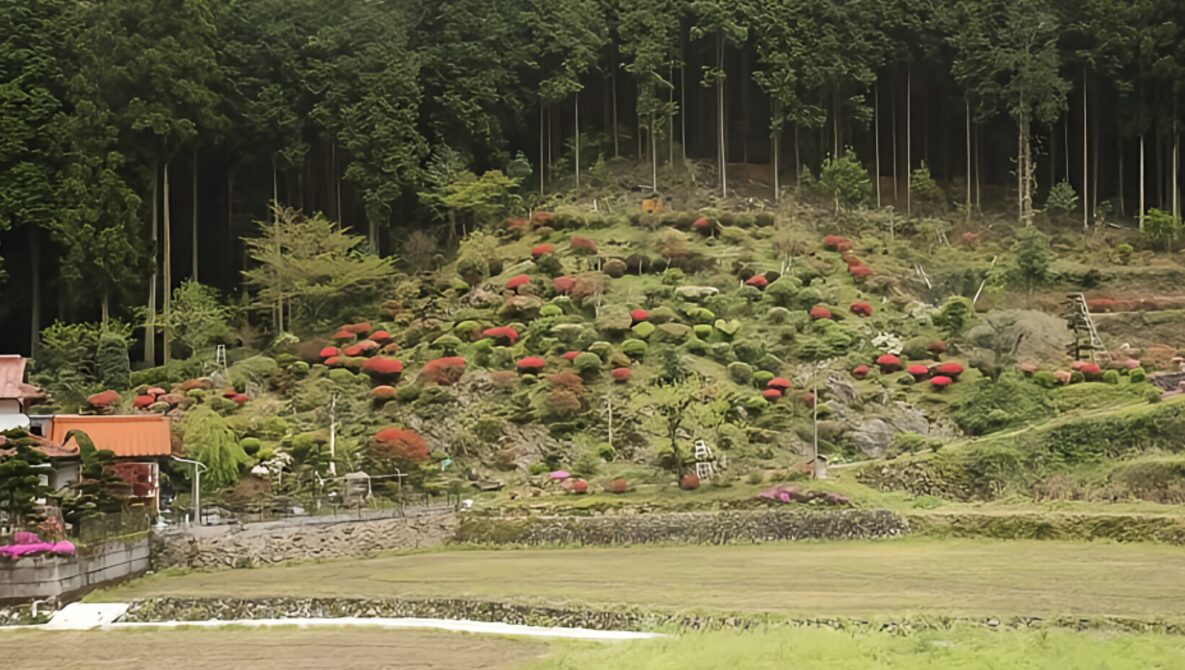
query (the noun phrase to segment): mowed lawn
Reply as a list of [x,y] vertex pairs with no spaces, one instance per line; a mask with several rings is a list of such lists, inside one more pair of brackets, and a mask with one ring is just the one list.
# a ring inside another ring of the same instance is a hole
[[91,600],[121,601],[158,596],[213,597],[385,597],[416,596],[468,597],[546,603],[628,604],[658,608],[758,612],[803,616],[868,616],[910,614],[943,614],[961,616],[1063,615],[1185,617],[1185,549],[1162,545],[1015,541],[908,539],[874,542],[789,543],[716,547],[650,547],[474,551],[461,550],[240,570],[154,576],[91,596]]

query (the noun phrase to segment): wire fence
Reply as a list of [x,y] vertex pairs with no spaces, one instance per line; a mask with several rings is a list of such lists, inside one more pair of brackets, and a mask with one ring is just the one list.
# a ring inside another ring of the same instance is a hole
[[[240,503],[212,500],[204,501],[200,513],[200,526],[242,525],[267,523],[294,524],[394,518],[411,515],[433,508],[460,508],[463,495],[452,493],[435,496],[420,492],[403,494],[393,498],[377,497],[361,504],[350,504],[335,496],[286,497],[278,496]],[[176,504],[162,515],[165,525],[177,527],[194,524],[194,510],[186,505]]]

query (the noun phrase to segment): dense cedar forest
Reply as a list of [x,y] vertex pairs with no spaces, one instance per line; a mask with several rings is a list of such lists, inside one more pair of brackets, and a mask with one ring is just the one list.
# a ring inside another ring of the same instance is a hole
[[453,226],[422,194],[441,152],[459,158],[476,174],[496,169],[516,180],[526,200],[580,187],[580,173],[618,157],[645,166],[661,194],[660,167],[700,164],[720,197],[729,197],[729,174],[765,174],[786,193],[830,156],[850,150],[877,178],[870,204],[910,209],[909,172],[925,165],[956,205],[978,212],[989,208],[1026,222],[1054,184],[1065,181],[1076,190],[1083,227],[1156,208],[1179,214],[1180,125],[1185,112],[1185,4],[1175,0],[196,0],[1,0],[0,10],[0,251],[4,259],[1,349],[28,352],[40,327],[59,320],[132,319],[150,303],[166,310],[170,289],[189,277],[216,287],[238,304],[248,257],[243,239],[257,234],[273,203],[319,212],[367,236],[373,249],[398,257],[411,231],[426,231],[447,246]]

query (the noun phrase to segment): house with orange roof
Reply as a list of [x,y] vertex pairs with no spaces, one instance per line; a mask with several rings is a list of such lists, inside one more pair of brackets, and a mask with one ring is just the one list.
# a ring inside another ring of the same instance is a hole
[[159,462],[173,455],[171,430],[168,418],[158,414],[139,414],[135,415],[56,415],[46,418],[43,430],[51,442],[70,446],[74,441],[71,431],[79,431],[86,434],[97,449],[111,451],[117,460],[114,471],[132,487],[131,502],[149,505],[155,511],[159,506]]
[[0,355],[0,431],[16,428],[28,428],[30,424],[28,409],[34,404],[44,401],[47,397],[46,393],[36,386],[26,383],[25,378],[27,359],[19,355]]

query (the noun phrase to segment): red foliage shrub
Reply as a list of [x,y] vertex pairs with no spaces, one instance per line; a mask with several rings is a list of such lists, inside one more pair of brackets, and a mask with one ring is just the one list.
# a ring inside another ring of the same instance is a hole
[[372,355],[378,351],[381,347],[379,343],[369,338],[360,341],[355,345],[360,353],[355,355],[362,355],[367,356]]
[[753,286],[763,290],[768,285],[769,281],[764,275],[754,275],[744,282],[746,286]]
[[359,336],[367,334],[372,331],[372,325],[368,322],[361,322],[357,323],[351,324],[342,327],[347,330]]
[[393,340],[393,336],[386,330],[377,330],[370,334],[369,339],[381,345],[389,343]]
[[355,339],[356,335],[344,327],[341,328],[330,337],[334,340],[346,341]]
[[1016,367],[1027,377],[1031,376],[1039,370],[1039,364],[1032,362],[1023,362]]
[[632,373],[630,368],[624,367],[613,368],[611,372],[611,376],[614,381],[620,383],[626,383],[631,377]]
[[507,219],[505,223],[507,231],[508,231],[516,235],[520,235],[526,232],[529,228],[529,220],[521,217],[512,217]]
[[534,246],[531,250],[531,254],[533,258],[537,259],[544,255],[550,254],[555,251],[555,246],[549,243],[542,243]]
[[711,221],[705,217],[698,217],[692,224],[693,231],[705,235],[710,235],[714,232],[714,227]]
[[576,351],[566,351],[561,357],[566,361],[571,362],[582,352]]
[[926,366],[918,364],[907,366],[907,372],[915,378],[915,380],[921,380],[927,377],[930,371]]
[[88,396],[86,400],[89,405],[96,408],[104,408],[109,407],[119,402],[120,396],[118,392],[110,389]]
[[791,383],[788,379],[779,376],[772,379],[767,383],[767,387],[784,391],[791,388]]
[[553,217],[552,213],[547,211],[535,211],[531,217],[531,222],[535,227],[549,225]]
[[363,371],[374,379],[389,380],[393,380],[398,378],[402,374],[404,367],[401,361],[393,358],[381,357],[375,357],[367,360],[362,367]]
[[245,405],[250,399],[249,395],[238,393],[229,399],[241,406]]
[[777,400],[781,398],[783,394],[782,391],[776,388],[767,388],[762,392],[762,396],[768,401],[772,402]]
[[342,353],[345,357],[353,358],[361,356],[363,353],[363,348],[360,342],[343,348]]
[[964,367],[960,364],[956,362],[946,362],[934,366],[934,371],[936,375],[948,377],[952,380],[957,380],[964,370]]
[[321,349],[319,353],[319,358],[325,359],[336,356],[340,355],[341,351],[336,347],[327,346]]
[[863,317],[870,317],[873,313],[873,308],[868,302],[862,301],[856,301],[850,304],[850,312],[855,315]]
[[556,292],[566,294],[572,290],[576,282],[575,278],[568,276],[561,276],[555,278],[553,281],[553,287]]
[[611,481],[606,487],[607,492],[618,494],[623,494],[628,492],[629,486],[627,480],[619,478]]
[[635,309],[630,312],[631,321],[635,324],[649,319],[649,312],[644,309]]
[[511,371],[501,370],[489,372],[490,380],[494,387],[503,390],[509,389],[515,387],[519,384],[519,378],[517,374]]
[[133,407],[137,409],[144,409],[156,402],[156,398],[151,395],[138,395],[133,402]]
[[587,481],[583,479],[574,479],[570,485],[570,490],[572,494],[579,495],[587,494],[589,485]]
[[570,249],[575,252],[587,255],[592,255],[597,253],[598,249],[597,245],[595,241],[586,237],[573,235],[569,241]]
[[800,399],[803,404],[808,407],[814,407],[816,402],[816,396],[811,392],[807,392],[801,395]]
[[324,364],[332,368],[339,367],[343,365],[343,356],[332,356],[324,360]]
[[809,310],[809,315],[812,320],[823,320],[832,318],[832,313],[827,307],[820,305],[816,305]]
[[940,375],[933,377],[930,381],[931,387],[939,391],[943,390],[952,384],[953,380],[951,378]]
[[1098,364],[1091,362],[1081,362],[1077,370],[1082,373],[1085,377],[1090,378],[1101,376],[1102,370]]
[[1088,309],[1092,312],[1104,313],[1122,311],[1123,304],[1117,300],[1109,298],[1092,298],[1087,301]]
[[559,417],[569,417],[579,413],[582,408],[582,403],[579,395],[572,391],[564,389],[553,389],[548,392],[544,399],[546,408],[549,414]]
[[1123,369],[1129,370],[1133,370],[1141,367],[1140,361],[1132,358],[1127,358],[1120,363]]
[[238,391],[232,387],[222,392],[222,397],[229,399],[233,398],[234,396],[238,394]]
[[380,385],[371,389],[371,395],[375,400],[384,401],[388,401],[394,398],[397,392],[393,386],[387,385]]
[[870,372],[870,366],[862,364],[856,366],[852,371],[852,375],[857,379],[865,379]]
[[520,274],[512,277],[507,280],[505,286],[506,290],[516,291],[517,289],[530,283],[531,279],[527,274]]
[[681,476],[679,483],[679,487],[684,490],[694,490],[699,488],[700,484],[700,479],[695,473],[686,473]]
[[853,254],[847,254],[843,256],[844,263],[850,268],[856,266],[863,266],[864,264],[861,259]]
[[160,387],[151,387],[145,390],[144,394],[149,395],[155,397],[161,396],[166,394],[167,392],[164,388]]
[[420,378],[428,382],[445,386],[454,384],[460,380],[466,369],[467,363],[464,358],[455,356],[434,359],[425,364],[420,373]]
[[831,251],[845,252],[852,249],[852,243],[847,237],[832,234],[825,236],[823,243],[824,248]]
[[881,373],[890,373],[900,370],[901,362],[898,356],[887,353],[878,357],[875,362],[881,369]]
[[396,428],[389,428],[380,431],[373,436],[370,442],[370,448],[375,455],[400,461],[417,463],[429,460],[430,456],[428,444],[422,436],[414,431]]
[[872,270],[866,266],[862,265],[858,265],[856,266],[850,266],[848,270],[850,274],[857,283],[863,282],[868,277],[872,275]]
[[1053,373],[1054,380],[1061,385],[1067,385],[1072,381],[1072,376],[1070,372],[1065,370],[1058,370]]
[[946,343],[942,341],[934,341],[927,345],[927,350],[932,353],[938,355],[945,353],[949,349]]
[[546,366],[546,362],[543,358],[536,356],[527,356],[517,361],[516,366],[519,371],[523,373],[538,373]]
[[577,393],[583,393],[585,389],[583,380],[578,374],[571,372],[561,372],[547,376],[547,382],[552,389],[561,389],[571,391]]
[[961,234],[961,241],[967,246],[973,248],[977,248],[980,241],[980,234],[968,231]]
[[515,328],[508,326],[503,326],[499,327],[494,327],[483,330],[481,334],[485,337],[491,338],[501,344],[514,345],[517,341],[519,334]]

